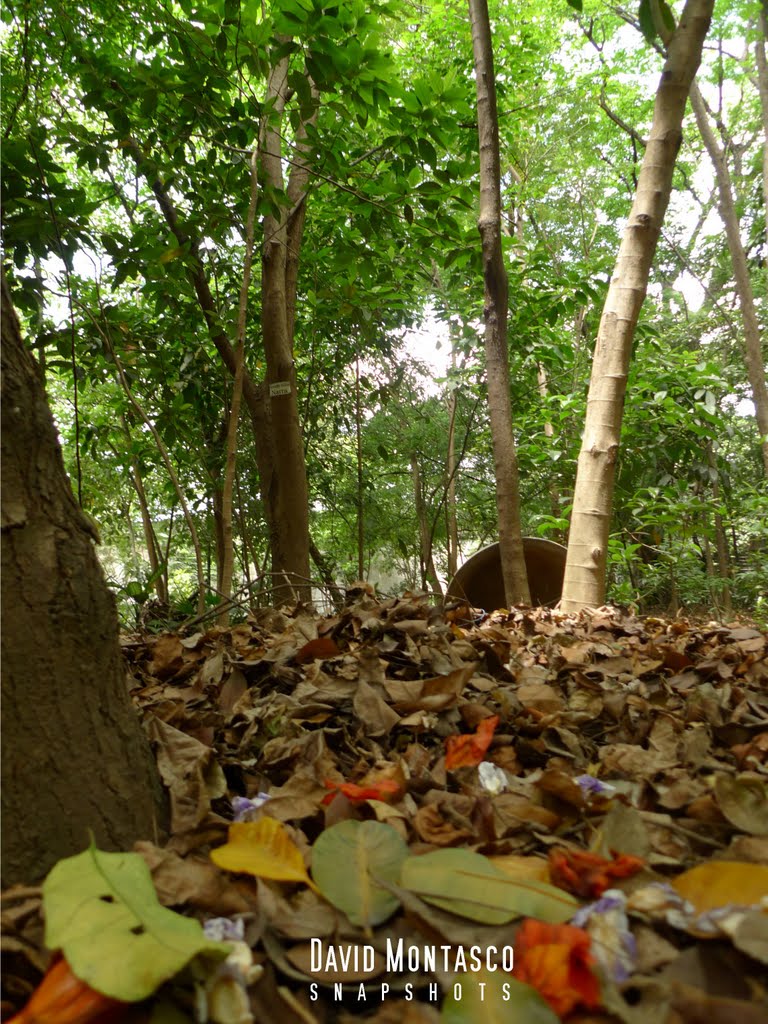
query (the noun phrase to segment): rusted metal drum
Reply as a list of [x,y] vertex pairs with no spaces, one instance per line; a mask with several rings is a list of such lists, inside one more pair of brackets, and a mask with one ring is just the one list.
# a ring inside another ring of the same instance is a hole
[[[447,591],[447,597],[465,599],[474,607],[489,611],[506,606],[501,567],[500,547],[497,542],[476,552],[458,570]],[[567,549],[556,542],[539,538],[523,538],[523,544],[532,605],[555,605],[561,598]]]

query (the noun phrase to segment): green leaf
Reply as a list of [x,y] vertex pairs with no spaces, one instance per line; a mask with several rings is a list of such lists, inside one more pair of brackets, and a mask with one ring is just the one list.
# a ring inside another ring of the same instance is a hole
[[659,5],[661,16],[665,26],[670,32],[674,32],[676,29],[676,24],[673,11],[665,0],[659,0]]
[[488,924],[505,924],[516,917],[529,916],[551,923],[562,923],[572,916],[579,904],[572,896],[547,883],[531,880],[518,881],[510,878],[494,866],[486,857],[467,849],[445,849],[418,856],[409,857],[404,864],[400,884],[426,901],[457,915]]
[[456,998],[456,990],[452,988],[441,1009],[441,1024],[477,1024],[481,1021],[485,1024],[505,1024],[514,1020],[528,1024],[559,1024],[559,1018],[534,988],[507,975],[485,971],[478,974],[467,975],[461,982],[461,999]]
[[653,42],[657,34],[651,7],[651,0],[641,0],[638,15],[640,27],[643,34],[648,42]]
[[76,976],[100,993],[125,1002],[135,1002],[146,998],[199,954],[204,953],[223,959],[230,951],[229,944],[208,941],[199,922],[176,913],[159,904],[147,864],[139,854],[102,852],[92,845],[87,851],[57,862],[42,887],[46,923],[45,942],[50,949],[61,949]]
[[376,883],[378,879],[394,883],[399,879],[403,863],[408,856],[408,847],[397,831],[390,826],[379,822],[348,820],[333,826],[322,833],[313,846],[312,857],[312,875],[323,896],[336,907],[346,913],[352,923],[366,928],[383,922],[398,908],[399,900],[387,890]]

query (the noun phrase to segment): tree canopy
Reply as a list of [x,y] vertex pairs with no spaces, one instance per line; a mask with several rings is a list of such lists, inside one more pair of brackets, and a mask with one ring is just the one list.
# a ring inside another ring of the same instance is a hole
[[[11,0],[4,29],[3,237],[11,290],[41,369],[77,497],[101,533],[101,555],[125,615],[185,616],[221,600],[228,535],[234,537],[234,599],[244,605],[272,599],[279,584],[301,597],[311,579],[329,599],[362,574],[387,590],[443,587],[460,557],[497,538],[493,449],[484,389],[482,253],[478,231],[480,159],[471,27],[464,3],[191,0],[89,1],[72,7],[53,0]],[[765,372],[768,80],[761,4],[717,4],[697,77],[699,101],[687,108],[670,201],[633,343],[616,471],[607,565],[608,598],[647,607],[765,608],[767,576]],[[683,5],[643,2],[637,10],[590,0],[543,5],[537,0],[489,5],[498,110],[502,252],[509,283],[508,354],[523,533],[563,541],[567,536],[593,353],[606,294],[645,153],[669,24]],[[241,352],[243,411],[237,434],[231,508],[224,501],[233,383]],[[426,322],[445,356],[444,372],[423,367],[409,330]],[[255,204],[253,259],[241,333],[238,320],[252,197]]]

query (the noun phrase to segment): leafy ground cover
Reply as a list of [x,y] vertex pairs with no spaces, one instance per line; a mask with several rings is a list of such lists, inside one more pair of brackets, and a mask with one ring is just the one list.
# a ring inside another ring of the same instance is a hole
[[[171,802],[171,835],[137,845],[137,855],[86,853],[57,865],[42,890],[18,887],[3,893],[4,1009],[19,1009],[51,960],[43,940],[43,895],[50,933],[78,974],[113,999],[84,1016],[23,1015],[20,1021],[100,1020],[105,1012],[136,1020],[323,1022],[366,1018],[376,1022],[575,1021],[755,1023],[768,1020],[768,636],[750,624],[639,618],[608,608],[574,617],[543,609],[495,613],[477,622],[466,607],[439,609],[418,595],[382,601],[360,587],[340,612],[321,617],[306,609],[260,611],[238,626],[123,638],[133,697],[145,722]],[[191,937],[166,908],[206,923],[206,938]],[[157,952],[182,931],[184,950],[164,968]],[[124,930],[122,957],[102,936]],[[222,966],[218,940],[237,940]],[[98,925],[87,907],[97,899]]]

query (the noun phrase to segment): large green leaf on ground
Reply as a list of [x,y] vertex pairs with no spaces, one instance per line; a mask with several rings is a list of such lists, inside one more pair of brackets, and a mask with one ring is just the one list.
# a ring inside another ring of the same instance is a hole
[[312,874],[323,896],[332,904],[346,913],[352,923],[367,927],[378,924],[387,919],[398,907],[399,901],[389,890],[378,884],[378,880],[396,884],[400,876],[401,868],[408,855],[407,846],[397,831],[388,825],[373,821],[356,821],[348,820],[333,826],[322,833],[313,846],[312,861]]
[[230,952],[230,945],[207,940],[198,921],[185,917],[159,905],[149,869],[140,855],[131,853],[109,853],[98,850],[93,845],[83,853],[58,861],[42,886],[46,923],[45,941],[49,948],[62,950],[74,974],[100,993],[125,1002],[136,1002],[148,997],[165,981],[171,978],[201,952],[222,959]]
[[569,919],[578,907],[577,901],[563,890],[544,882],[533,879],[514,880],[499,870],[485,857],[470,850],[457,848],[434,851],[421,856],[409,857],[403,866],[400,884],[426,901],[455,914],[488,924],[504,924],[519,916],[529,916],[551,923],[561,923]]

